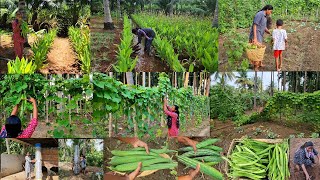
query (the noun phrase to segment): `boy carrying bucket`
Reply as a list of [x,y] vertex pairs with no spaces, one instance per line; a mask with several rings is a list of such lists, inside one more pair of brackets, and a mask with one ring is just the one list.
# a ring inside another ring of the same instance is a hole
[[286,30],[282,29],[283,25],[283,20],[279,19],[276,23],[277,28],[273,30],[272,34],[273,42],[273,46],[274,54],[276,65],[276,69],[278,72],[281,71],[282,65],[282,59],[283,61],[282,55],[283,49],[284,51],[287,43],[287,35]]

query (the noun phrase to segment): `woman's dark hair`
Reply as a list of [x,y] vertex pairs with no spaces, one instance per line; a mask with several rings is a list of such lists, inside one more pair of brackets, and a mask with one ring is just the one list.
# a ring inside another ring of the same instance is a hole
[[138,34],[137,33],[140,28],[134,28],[133,30],[132,28],[132,33],[134,34]]
[[276,21],[276,25],[279,26],[283,26],[283,20],[279,19]]
[[175,105],[174,104],[175,108],[175,112],[176,112],[178,116],[177,117],[177,122],[176,125],[178,129],[180,126],[179,119],[180,115],[179,117],[179,106]]
[[268,5],[264,6],[261,10],[261,11],[272,10],[273,10],[273,6],[271,5]]
[[303,149],[307,147],[314,146],[313,142],[309,141],[307,142],[306,142],[299,148]]
[[10,138],[16,138],[21,132],[21,121],[17,116],[13,115],[12,115],[6,119],[6,123],[5,126],[7,133],[7,137]]

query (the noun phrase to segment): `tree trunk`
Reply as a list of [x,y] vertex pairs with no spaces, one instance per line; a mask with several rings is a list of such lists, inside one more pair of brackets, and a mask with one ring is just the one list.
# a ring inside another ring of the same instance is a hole
[[121,5],[120,1],[122,0],[117,0],[117,4],[118,14],[120,18],[121,16],[121,8],[120,3]]
[[200,78],[199,82],[198,95],[201,95],[201,93],[203,85],[203,74],[204,73],[200,72]]
[[257,71],[255,71],[254,84],[254,108],[256,111],[257,107],[257,101],[256,103],[257,99]]
[[307,79],[308,81],[307,75],[307,71],[305,71],[304,74],[304,92],[308,91],[307,90]]
[[[108,129],[109,133],[109,137],[112,137],[113,128],[112,123],[113,123],[112,118],[112,113],[109,113],[109,122],[108,127],[109,131]],[[109,72],[109,75],[112,79],[113,75],[113,72]]]
[[296,73],[295,78],[295,93],[299,92],[298,91],[298,75],[299,77],[297,70],[296,72],[295,75]]
[[189,84],[189,72],[186,72],[185,75],[184,87],[187,88]]
[[142,72],[142,86],[145,87],[146,85],[146,72]]
[[114,25],[112,19],[110,9],[110,5],[109,7],[110,3],[109,0],[103,0],[104,6],[104,16],[105,14],[104,23],[104,29],[109,30],[114,29]]
[[128,85],[134,85],[133,74],[132,72],[127,72],[125,73],[126,75],[126,81]]
[[9,143],[9,139],[5,139],[6,143],[7,154],[11,154],[10,149]]
[[208,97],[209,97],[210,90],[210,86],[211,82],[210,74],[208,74],[206,91],[205,95]]
[[173,14],[173,5],[175,0],[171,0],[171,1],[168,6],[170,7],[168,7],[169,15],[170,16],[174,15]]
[[176,89],[178,85],[176,84],[178,84],[177,80],[178,82],[177,76],[177,72],[174,72],[174,86]]
[[148,86],[150,89],[151,85],[151,72],[148,72]]
[[218,6],[218,0],[216,0],[215,10],[214,11],[214,15],[212,27],[214,28],[218,28],[219,25],[218,20],[219,9]]
[[83,139],[83,143],[82,154],[83,155],[85,156],[87,151],[87,139]]
[[316,86],[315,90],[318,91],[319,89],[319,72],[316,72],[317,76],[316,74]]
[[284,70],[283,74],[284,72],[283,79],[283,91],[286,91],[286,72]]
[[194,95],[197,95],[197,74],[195,71],[193,74],[193,85]]

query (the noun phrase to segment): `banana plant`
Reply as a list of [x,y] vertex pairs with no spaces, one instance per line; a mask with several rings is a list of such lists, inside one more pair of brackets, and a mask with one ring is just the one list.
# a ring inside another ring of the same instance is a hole
[[132,46],[131,48],[132,42],[134,37],[131,31],[132,25],[127,15],[125,15],[123,20],[124,26],[120,45],[118,46],[117,59],[118,60],[116,65],[113,65],[113,68],[118,72],[128,72],[133,70],[138,60],[138,58],[137,57],[133,58],[131,58],[131,54],[133,53]]
[[88,74],[90,73],[91,65],[91,61],[90,34],[88,27],[84,26],[81,28],[77,28],[73,26],[70,26],[68,30],[69,39],[71,40],[73,47],[76,52],[81,63],[81,70],[84,74]]
[[41,69],[46,61],[47,55],[53,42],[55,37],[56,37],[57,31],[57,29],[53,29],[46,33],[41,37],[38,37],[38,38],[35,43],[32,44],[31,48],[33,52],[32,60],[33,60],[37,70]]

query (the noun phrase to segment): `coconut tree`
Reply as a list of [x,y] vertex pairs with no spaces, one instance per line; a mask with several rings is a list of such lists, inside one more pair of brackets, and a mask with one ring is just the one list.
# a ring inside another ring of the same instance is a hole
[[254,85],[254,83],[250,78],[249,80],[247,72],[243,71],[244,72],[239,72],[239,75],[235,77],[238,79],[234,82],[237,84],[241,87],[242,90],[246,90],[250,88]]
[[219,81],[218,84],[224,88],[226,85],[226,83],[228,80],[231,81],[235,78],[235,74],[232,72],[216,72],[215,74],[214,72],[214,76],[213,80],[215,81]]
[[104,8],[104,16],[105,14],[104,23],[104,29],[109,30],[114,29],[114,24],[112,20],[110,9],[110,4],[109,0],[103,0]]
[[215,28],[218,28],[218,17],[219,11],[218,4],[218,0],[216,0],[215,4],[214,15],[213,22],[212,26]]

